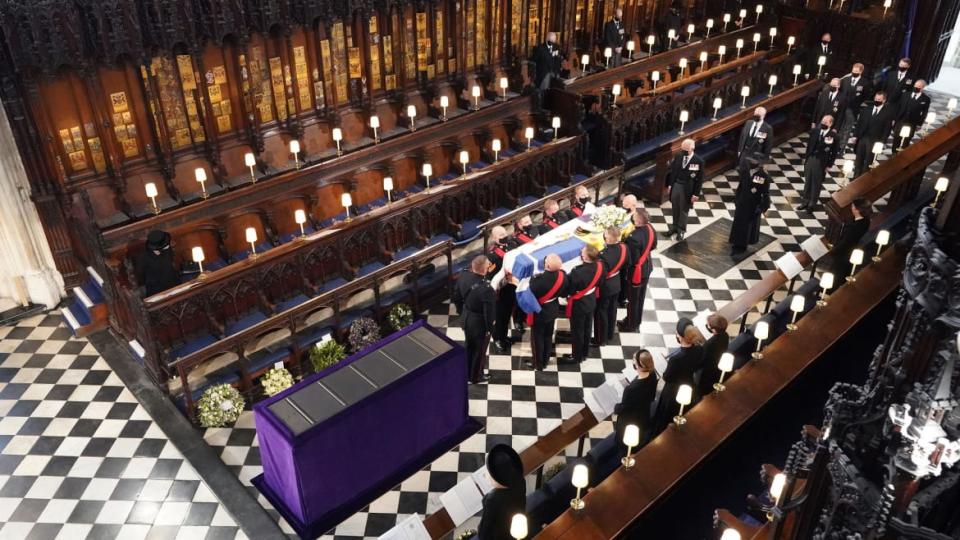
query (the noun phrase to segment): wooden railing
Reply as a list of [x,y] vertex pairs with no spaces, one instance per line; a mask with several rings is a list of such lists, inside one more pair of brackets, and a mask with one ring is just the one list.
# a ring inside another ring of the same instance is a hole
[[[448,295],[453,275],[452,244],[450,240],[426,248],[415,254],[332,290],[320,294],[295,307],[276,314],[267,319],[231,336],[225,337],[175,362],[174,367],[180,383],[179,391],[183,398],[186,409],[193,419],[194,405],[191,389],[196,386],[196,381],[191,381],[191,374],[209,364],[212,360],[232,352],[238,357],[232,369],[240,373],[239,385],[251,398],[254,387],[253,379],[258,373],[250,368],[250,355],[279,340],[262,343],[265,337],[286,331],[288,340],[282,347],[289,352],[281,361],[292,362],[299,373],[302,351],[298,344],[297,335],[311,328],[330,326],[334,328],[340,323],[342,311],[350,299],[359,292],[370,290],[373,294],[373,303],[370,307],[375,315],[383,313],[390,307],[381,304],[384,291],[380,289],[387,281],[405,274],[411,276],[411,306],[415,314],[422,310],[421,297],[422,292],[419,287],[419,270],[439,257],[446,257],[445,279],[440,282]],[[330,310],[330,317],[314,323],[308,321],[312,315]]]

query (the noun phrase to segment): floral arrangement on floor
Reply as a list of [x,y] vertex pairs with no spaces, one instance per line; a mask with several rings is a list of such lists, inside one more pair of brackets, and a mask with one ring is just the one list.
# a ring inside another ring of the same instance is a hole
[[566,466],[566,462],[562,460],[555,462],[549,466],[544,469],[543,478],[543,482],[545,483],[554,477],[562,471]]
[[471,538],[478,534],[476,529],[467,529],[456,536],[456,540],[466,540]]
[[245,403],[243,398],[238,390],[229,384],[222,384],[208,388],[198,402],[198,417],[201,425],[206,428],[227,426],[236,422],[244,409]]
[[594,232],[601,232],[611,226],[619,228],[627,219],[627,211],[620,207],[612,205],[605,205],[597,209],[591,216],[591,222],[594,228]]
[[262,378],[261,382],[264,392],[268,396],[273,396],[292,386],[294,381],[292,374],[286,369],[281,367],[279,368],[274,368],[266,372]]
[[374,320],[368,317],[360,317],[352,322],[349,332],[348,338],[352,351],[356,352],[367,346],[379,341],[381,337],[379,324]]
[[339,362],[345,358],[347,353],[346,349],[343,345],[332,339],[319,342],[315,346],[310,348],[308,355],[314,372],[319,372]]
[[404,303],[397,303],[390,311],[388,317],[388,322],[394,330],[398,331],[413,323],[413,312],[410,306]]

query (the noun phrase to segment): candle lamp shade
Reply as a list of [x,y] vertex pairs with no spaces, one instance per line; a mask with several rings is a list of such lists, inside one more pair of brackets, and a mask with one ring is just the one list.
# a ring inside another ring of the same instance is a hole
[[146,183],[144,187],[145,189],[146,196],[150,198],[154,198],[158,196],[158,191],[156,185],[153,183]]
[[732,528],[727,528],[722,534],[720,540],[741,540],[741,536],[739,532]]
[[464,174],[466,174],[467,170],[467,166],[469,162],[469,152],[465,150],[461,150],[459,154],[459,161],[463,168]]
[[873,144],[872,151],[874,155],[874,163],[878,162],[879,155],[883,153],[884,147],[884,143],[878,141]]
[[442,108],[446,108],[449,107],[449,100],[448,96],[445,95],[440,97],[440,104]]
[[613,56],[613,52],[611,47],[606,47],[603,52],[605,58],[609,59]]
[[589,66],[590,61],[590,57],[588,54],[584,54],[581,58],[581,64],[583,69],[585,70],[587,66]]
[[676,39],[676,33],[675,29],[672,29],[672,28],[668,30],[668,39],[672,41],[672,40]]
[[679,118],[680,122],[687,122],[689,118],[689,112],[686,110],[682,110],[679,114]]
[[935,122],[936,120],[936,113],[934,112],[928,112],[925,118],[925,123],[927,124],[931,124]]
[[345,208],[350,208],[352,205],[352,198],[351,194],[347,193],[345,193],[341,195],[341,205]]
[[258,235],[256,229],[252,227],[245,228],[245,238],[248,243],[255,244],[258,239]]
[[479,98],[481,95],[481,90],[480,86],[476,85],[475,84],[472,88],[471,93],[472,97]]
[[651,75],[651,79],[656,82],[660,80],[660,72],[658,71],[653,71]]
[[758,32],[757,32],[753,34],[753,41],[756,43],[760,42],[762,37],[760,33]]
[[957,98],[951,98],[948,100],[947,107],[948,109],[951,113],[957,108],[958,100]]
[[393,181],[392,177],[388,176],[387,176],[383,178],[383,189],[386,191],[392,191],[394,188]]
[[306,223],[306,212],[302,209],[296,209],[294,215],[296,224],[302,224]]
[[735,358],[733,354],[728,352],[724,352],[721,356],[718,362],[718,369],[722,372],[727,373],[732,372]]
[[380,124],[378,116],[374,115],[370,117],[369,122],[371,128],[375,128],[376,129],[380,127]]
[[769,36],[772,37],[776,37],[776,36],[778,32],[776,27],[771,27],[769,31]]
[[623,441],[624,445],[630,447],[635,447],[639,445],[639,426],[632,424],[626,426],[624,430]]
[[244,158],[244,162],[247,167],[254,167],[256,164],[256,159],[253,153],[245,153]]
[[740,19],[744,19],[745,18],[747,14],[747,10],[745,9],[741,9],[739,12],[739,17]]
[[589,478],[589,472],[587,466],[583,464],[577,464],[574,468],[571,479],[571,482],[573,486],[579,489],[583,489],[588,486]]
[[332,139],[337,142],[342,141],[343,137],[341,128],[333,128],[332,131]]
[[528,149],[530,148],[532,144],[532,140],[534,137],[534,128],[532,127],[526,127],[525,130],[524,135],[528,142]]
[[708,18],[706,22],[706,26],[708,29],[712,29],[713,28],[715,23],[713,18]]
[[612,95],[617,96],[621,95],[622,91],[622,87],[619,83],[615,83],[612,87]]
[[502,150],[501,143],[500,139],[496,138],[491,141],[491,149],[495,152],[499,152]]
[[824,291],[828,291],[833,288],[835,278],[833,273],[829,272],[825,272],[821,277],[819,281],[819,285]]
[[561,125],[561,120],[559,116],[556,116],[552,117],[551,125],[553,129],[559,129]]
[[741,89],[741,97],[749,97],[750,93],[750,87],[748,86],[743,86]]
[[859,265],[863,263],[864,253],[862,249],[854,249],[851,253],[850,257],[849,262],[854,265]]
[[290,152],[294,154],[296,154],[300,153],[301,149],[299,141],[295,139],[292,139],[289,144]]
[[510,531],[511,537],[516,540],[522,540],[526,538],[528,534],[528,522],[527,517],[523,514],[516,514],[511,518]]
[[737,49],[739,50],[739,49],[743,48],[744,44],[744,40],[742,39],[737,39],[735,44]]
[[626,47],[628,51],[632,53],[635,49],[635,42],[632,40],[628,40],[626,43]]
[[800,75],[802,71],[802,66],[799,64],[795,64],[791,72],[795,75]]
[[877,250],[875,254],[872,258],[872,262],[879,262],[881,259],[880,254],[884,246],[889,245],[890,237],[890,231],[885,229],[878,232],[875,238],[875,242],[877,246]]
[[507,89],[509,85],[508,78],[506,77],[501,77],[499,83],[501,89],[505,90]]
[[689,34],[693,34],[695,31],[695,25],[691,23],[692,24],[688,24],[687,29],[687,33]]
[[206,172],[204,168],[195,168],[195,178],[197,182],[202,184],[207,180],[207,176]]
[[723,56],[725,55],[727,51],[727,47],[724,45],[720,45],[718,48],[718,55],[722,57]]
[[851,176],[854,171],[855,166],[855,162],[852,160],[846,159],[848,160],[844,160],[842,168],[843,171],[846,176]]
[[433,175],[432,165],[429,163],[424,163],[422,167],[422,173],[425,177],[429,177]]
[[763,358],[762,349],[762,344],[769,336],[769,324],[765,321],[761,320],[754,324],[753,335],[757,342],[757,349],[751,354],[752,360],[759,360]]
[[899,136],[903,139],[909,138],[911,135],[911,130],[910,126],[909,126],[904,125],[901,129],[899,133]]
[[200,263],[205,262],[205,254],[203,248],[199,246],[194,246],[196,247],[192,247],[191,252],[193,262]]
[[679,59],[678,64],[681,69],[681,71],[687,68],[688,63],[687,58],[683,57]]
[[725,23],[729,23],[731,20],[731,14],[729,13],[724,13],[722,16],[722,21]]
[[678,388],[675,400],[680,406],[679,413],[672,419],[677,426],[682,426],[687,422],[683,414],[685,406],[689,405],[692,401],[692,386],[684,384]]
[[757,4],[755,11],[757,14],[761,14],[763,11],[763,4]]
[[794,46],[796,42],[796,38],[793,36],[788,36],[787,42],[788,48],[788,50]]
[[707,52],[706,51],[702,51],[699,55],[699,60],[702,64],[706,64],[708,60],[709,57]]
[[776,474],[771,482],[770,489],[770,495],[777,503],[779,500],[783,494],[783,490],[785,486],[786,482],[786,476],[782,473]]
[[716,97],[713,101],[713,107],[714,109],[718,109],[722,107],[722,98],[718,97]]
[[655,44],[655,36],[653,35],[649,35],[646,40],[646,43],[651,46]]
[[415,118],[417,115],[417,110],[415,105],[408,105],[407,110],[407,116],[410,118]]
[[797,331],[796,318],[804,311],[806,299],[802,294],[796,294],[791,298],[790,309],[792,313],[791,321],[787,326],[787,331]]
[[938,192],[943,192],[947,190],[949,183],[949,178],[944,176],[939,177],[935,183],[934,189]]

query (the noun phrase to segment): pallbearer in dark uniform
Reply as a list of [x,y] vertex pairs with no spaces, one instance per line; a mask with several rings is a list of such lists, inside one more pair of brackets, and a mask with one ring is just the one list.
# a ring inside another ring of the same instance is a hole
[[664,385],[661,391],[654,417],[652,436],[662,431],[673,421],[673,417],[679,413],[679,407],[676,398],[680,385],[690,385],[696,400],[695,372],[702,366],[704,355],[704,337],[689,318],[682,318],[677,322],[676,338],[680,346],[667,357],[667,366],[663,374]]
[[835,119],[840,123],[841,142],[840,146],[841,150],[845,148],[861,111],[863,105],[868,97],[873,96],[872,82],[864,74],[864,64],[855,62],[850,73],[842,77],[840,90],[845,99],[846,105],[841,123],[839,118]]
[[549,88],[553,78],[559,76],[561,68],[561,57],[559,48],[556,42],[556,33],[552,32],[547,32],[546,41],[536,46],[533,50],[531,59],[535,65],[534,86],[540,90],[545,90]]
[[626,40],[626,35],[622,20],[622,9],[616,8],[613,19],[605,23],[603,35],[603,47],[612,49],[613,55],[611,60],[611,66],[615,67],[621,65],[622,59],[622,49]]
[[683,241],[686,230],[688,214],[694,203],[698,200],[703,181],[703,175],[704,163],[703,159],[695,154],[695,143],[693,139],[685,139],[681,146],[681,152],[674,157],[670,167],[667,181],[670,192],[670,198],[672,206],[673,225],[666,233],[667,238],[677,233],[677,241]]
[[513,515],[525,513],[525,486],[522,462],[516,451],[506,444],[498,444],[491,449],[487,457],[487,473],[494,488],[484,496],[481,518],[477,531],[477,540],[505,540],[511,538],[510,529]]
[[736,255],[745,251],[748,245],[758,242],[761,217],[770,206],[769,190],[772,179],[764,169],[764,162],[754,161],[752,165],[752,170],[748,176],[742,177],[736,191],[734,217],[728,241],[732,244],[731,254]]
[[544,370],[554,352],[554,338],[555,322],[560,313],[558,298],[562,296],[565,291],[568,278],[562,268],[563,264],[562,260],[557,254],[549,254],[545,259],[544,265],[545,271],[533,277],[529,285],[530,292],[536,297],[537,302],[540,306],[540,312],[528,314],[526,323],[531,329],[532,366],[538,370]]
[[514,232],[513,237],[519,245],[531,242],[538,234],[538,229],[533,226],[531,217],[528,214],[519,218],[514,225]]
[[646,349],[641,349],[634,354],[633,365],[638,374],[636,379],[629,383],[625,389],[620,403],[615,407],[614,412],[617,416],[615,424],[616,440],[622,449],[621,454],[626,451],[623,441],[623,434],[627,425],[637,425],[640,432],[640,447],[644,445],[648,439],[651,431],[651,408],[656,396],[658,380],[652,356]]
[[840,144],[839,135],[833,127],[834,117],[830,115],[824,115],[820,121],[820,125],[809,132],[804,165],[804,188],[802,194],[802,203],[797,209],[812,212],[818,209],[823,182],[828,168],[832,166],[839,152]]
[[625,332],[637,332],[642,321],[644,300],[648,284],[653,267],[652,260],[652,252],[656,247],[657,241],[656,234],[645,209],[639,208],[633,214],[632,219],[635,230],[624,240],[630,251],[629,279],[627,313],[627,318],[617,323],[620,331]]
[[612,340],[614,336],[617,309],[618,305],[617,299],[621,290],[622,282],[622,273],[625,273],[629,262],[629,249],[624,243],[620,242],[620,230],[616,227],[609,227],[604,232],[605,247],[600,253],[600,257],[605,269],[605,275],[598,299],[594,319],[594,343],[601,346]]
[[[921,129],[925,121],[932,100],[924,91],[927,82],[922,79],[917,79],[911,92],[903,95],[900,103],[893,133],[894,139],[893,147],[897,149],[908,146],[914,134]],[[901,147],[901,130],[904,126],[910,130]]]
[[875,142],[886,143],[896,116],[896,111],[893,105],[887,104],[887,95],[882,91],[877,91],[874,96],[873,105],[867,107],[861,112],[859,120],[854,130],[854,137],[856,152],[854,171],[855,177],[859,177],[868,167],[873,160],[873,146]]
[[490,267],[489,259],[483,255],[479,255],[472,260],[470,271],[462,272],[454,288],[452,295],[452,301],[461,315],[461,323],[465,337],[468,360],[468,374],[470,382],[475,384],[487,380],[488,376],[482,375],[486,365],[487,351],[490,335],[494,328],[496,296],[492,287],[485,277]]
[[841,83],[839,78],[833,78],[828,85],[819,92],[815,103],[811,120],[810,129],[815,129],[817,126],[818,119],[822,119],[824,115],[829,115],[836,119],[842,118],[846,105],[845,101],[846,97],[840,89]]
[[539,233],[543,234],[552,230],[567,222],[571,216],[565,211],[560,209],[559,204],[556,200],[551,199],[545,202],[542,218],[542,223],[539,227]]
[[570,211],[574,217],[579,217],[583,215],[586,203],[591,202],[588,190],[585,186],[578,186],[575,191],[575,200],[571,206]]
[[718,366],[721,355],[726,352],[729,345],[729,335],[726,330],[728,325],[727,319],[716,312],[707,317],[707,330],[711,333],[704,345],[704,358],[698,381],[698,394],[701,398],[713,392],[713,384],[718,382],[721,374]]
[[749,166],[749,160],[769,157],[771,152],[774,133],[771,125],[765,122],[766,109],[758,106],[754,111],[754,118],[745,123],[738,142],[738,170],[742,175]]
[[565,291],[567,298],[566,314],[570,319],[570,326],[572,338],[572,354],[566,354],[557,361],[561,363],[578,363],[586,359],[592,331],[592,320],[596,306],[596,301],[600,288],[603,284],[605,271],[603,263],[599,261],[599,252],[595,247],[588,245],[581,249],[581,263],[570,272]]
[[[509,354],[511,344],[509,338],[509,324],[516,305],[516,288],[514,284],[505,278],[497,291],[496,318],[492,338],[497,354]],[[491,279],[501,270],[506,252],[518,246],[516,239],[507,234],[505,228],[498,226],[491,230],[491,243],[486,255],[491,264],[490,270],[487,274],[487,280]]]

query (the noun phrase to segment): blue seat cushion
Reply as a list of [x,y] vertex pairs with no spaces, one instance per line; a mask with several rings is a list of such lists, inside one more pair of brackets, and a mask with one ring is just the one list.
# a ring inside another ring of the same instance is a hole
[[321,341],[324,335],[332,334],[334,330],[333,326],[317,324],[309,327],[296,334],[296,342],[301,351],[310,347]]
[[506,148],[499,152],[499,156],[502,158],[508,158],[514,156],[518,154],[518,152],[513,150],[514,149]]
[[[247,259],[251,254],[250,250],[245,250],[232,254],[231,257],[234,261],[239,261]],[[256,245],[256,252],[259,254],[263,253],[267,251],[274,246],[268,242],[264,242]]]
[[497,217],[504,215],[509,212],[510,212],[510,209],[503,207],[496,207],[492,212],[492,217],[496,218]]
[[210,334],[206,333],[195,337],[187,341],[178,347],[171,350],[169,354],[170,358],[174,360],[185,357],[217,341],[217,338]]
[[[280,243],[287,243],[301,236],[299,229],[290,233],[282,235],[280,238]],[[304,234],[309,235],[316,231],[313,227],[305,224],[304,227]]]
[[357,273],[357,277],[361,277],[367,275],[376,271],[384,267],[384,264],[378,261],[374,261],[363,266],[359,269]]
[[591,478],[591,483],[596,485],[616,470],[620,463],[621,456],[617,453],[619,448],[616,439],[616,433],[608,436],[591,448],[587,455],[588,460],[592,462],[595,473]]
[[105,300],[101,290],[97,284],[93,280],[89,280],[81,285],[81,288],[91,301],[95,304],[103,303]]
[[466,240],[475,238],[480,232],[479,228],[482,223],[480,220],[475,219],[471,219],[464,222],[461,227],[458,237],[459,240]]
[[333,223],[333,218],[327,218],[329,219],[322,220],[319,224],[321,228],[325,228],[331,226]]
[[546,194],[549,194],[554,193],[563,189],[563,186],[561,186],[552,184],[547,186],[546,190]]
[[450,235],[443,233],[432,236],[429,240],[428,245],[435,245],[443,242],[449,240],[454,239]]
[[529,204],[534,202],[538,200],[538,197],[533,197],[535,196],[527,195],[529,196],[525,196],[520,199],[520,204],[521,206]]
[[343,330],[348,329],[354,320],[366,316],[370,316],[373,314],[369,307],[361,307],[359,308],[354,308],[342,313],[340,322],[337,326],[338,329]]
[[238,333],[259,323],[267,319],[266,315],[258,311],[254,311],[226,325],[225,334],[228,336]]
[[393,260],[398,261],[413,255],[422,249],[417,246],[410,246],[397,251],[393,255]]
[[573,176],[572,182],[574,183],[578,183],[588,179],[589,177],[585,175],[578,173]]
[[214,271],[226,267],[228,263],[222,259],[219,258],[205,265],[205,271]]
[[472,170],[481,169],[486,167],[489,166],[489,163],[482,161],[477,161],[468,164],[468,170]]
[[249,372],[255,373],[261,370],[287,358],[291,352],[286,348],[279,348],[273,350],[263,349],[252,354],[248,357],[249,365]]
[[398,303],[403,302],[410,302],[412,299],[412,291],[408,288],[403,288],[398,290],[397,290],[390,293],[381,298],[380,305],[385,308],[389,308]]
[[320,287],[321,292],[326,292],[337,288],[348,283],[345,279],[341,277],[337,277],[323,283]]
[[303,294],[300,294],[294,297],[283,301],[277,304],[276,308],[276,312],[279,313],[293,308],[309,300],[309,297]]

